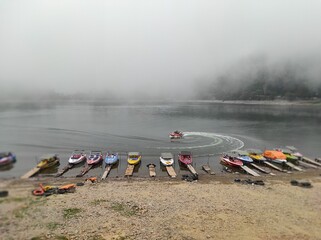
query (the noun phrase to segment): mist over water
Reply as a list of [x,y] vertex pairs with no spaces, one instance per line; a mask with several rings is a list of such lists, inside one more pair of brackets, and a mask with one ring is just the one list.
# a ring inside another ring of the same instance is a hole
[[321,34],[319,30],[321,2],[317,1],[300,1],[296,0],[274,1],[255,1],[251,0],[237,1],[228,0],[224,1],[169,0],[155,1],[140,0],[108,1],[8,1],[0,2],[0,75],[1,99],[10,100],[19,98],[25,101],[56,97],[93,99],[100,98],[120,98],[129,101],[136,99],[190,99],[199,96],[197,90],[207,80],[215,82],[222,74],[239,84],[247,79],[234,76],[239,73],[238,69],[255,68],[252,64],[245,66],[243,61],[254,56],[265,56],[268,60],[268,66],[285,65],[290,61],[296,66],[298,74],[303,62],[303,72],[312,82],[319,81],[320,65],[321,41]]

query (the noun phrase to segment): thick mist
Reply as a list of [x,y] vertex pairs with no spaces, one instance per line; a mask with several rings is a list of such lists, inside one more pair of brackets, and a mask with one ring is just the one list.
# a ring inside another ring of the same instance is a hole
[[[20,96],[28,100],[35,96],[58,95],[84,96],[91,98],[107,96],[131,100],[143,98],[154,99],[189,99],[199,96],[197,90],[204,80],[214,81],[232,66],[252,56],[263,55],[273,64],[290,61],[295,63],[295,59],[300,59],[300,64],[310,64],[308,73],[313,75],[314,80],[319,73],[320,59],[315,57],[321,54],[320,8],[321,2],[312,0],[305,1],[295,0],[273,1],[269,0],[253,1],[168,0],[154,1],[145,0],[85,1],[78,0],[34,1],[2,0],[0,4],[0,86],[2,90],[1,98],[16,98]],[[237,82],[242,78],[233,78]]]

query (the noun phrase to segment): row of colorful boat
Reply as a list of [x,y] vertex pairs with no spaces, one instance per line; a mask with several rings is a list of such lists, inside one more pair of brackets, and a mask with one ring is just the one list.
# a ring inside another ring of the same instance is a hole
[[[294,147],[288,146],[284,148],[278,148],[271,150],[262,151],[257,149],[237,150],[227,153],[222,154],[220,158],[221,162],[225,165],[236,167],[242,167],[244,170],[253,175],[253,173],[249,167],[253,167],[262,171],[262,169],[252,162],[262,162],[271,167],[278,170],[278,168],[270,163],[277,163],[287,165],[287,167],[291,167],[296,170],[300,169],[295,166],[302,158],[306,160]],[[108,152],[104,154],[100,151],[92,151],[88,154],[83,150],[75,150],[68,159],[68,165],[63,168],[56,176],[60,176],[78,164],[86,162],[82,172],[76,176],[82,176],[88,172],[93,167],[100,165],[104,162],[105,167],[110,169],[114,164],[118,163],[120,159],[120,155],[117,153]],[[50,167],[60,165],[60,160],[57,154],[42,156],[41,160],[36,167],[23,176],[23,178],[27,178],[44,169]],[[182,165],[186,166],[194,175],[198,175],[192,166],[193,160],[191,151],[181,151],[178,155],[178,162]],[[173,166],[174,162],[174,157],[172,153],[166,152],[161,154],[159,158],[161,165],[165,166],[169,172],[168,167]],[[142,156],[140,152],[128,152],[127,159],[128,166],[135,166],[141,162]],[[11,156],[12,159],[16,157],[12,154],[6,154],[6,157]],[[312,163],[320,167],[321,164],[313,161]],[[300,165],[305,164],[300,161]]]
[[[68,165],[63,168],[56,176],[60,176],[66,172],[70,169],[79,164],[85,162],[85,166],[81,172],[78,176],[82,176],[92,168],[101,164],[104,162],[106,167],[112,166],[120,161],[120,154],[116,153],[107,152],[104,156],[101,151],[92,151],[87,155],[84,150],[75,150],[71,155],[68,161]],[[39,171],[48,168],[60,165],[60,160],[57,154],[51,154],[49,155],[42,156],[40,161],[37,165],[35,169],[24,175],[23,178],[27,178],[33,175]],[[171,167],[174,163],[174,157],[172,153],[166,152],[161,154],[159,158],[162,165],[166,167]],[[142,156],[140,152],[128,152],[127,157],[127,161],[128,165],[137,165],[141,162]],[[178,154],[178,159],[181,164],[190,165],[192,164],[192,153],[188,151],[183,151]]]
[[272,150],[268,150],[262,151],[258,149],[248,149],[244,151],[240,150],[233,151],[229,153],[224,153],[221,158],[221,162],[231,166],[239,166],[256,161],[262,162],[263,161],[269,161],[275,163],[282,164],[288,161],[297,164],[298,162],[303,156],[294,146],[288,146],[284,148],[276,148]]
[[[104,161],[108,165],[113,165],[119,161],[119,153],[113,153],[107,152],[104,157],[102,151],[91,151],[87,158],[85,151],[75,150],[72,154],[68,160],[69,164],[78,164],[82,162],[86,161],[87,164],[92,165],[98,164]],[[128,164],[137,165],[141,160],[142,156],[140,152],[128,152],[127,156],[127,160]],[[161,153],[160,162],[165,166],[170,166],[174,164],[174,158],[172,153]],[[183,151],[178,154],[178,160],[185,164],[192,164],[192,153],[188,151]]]

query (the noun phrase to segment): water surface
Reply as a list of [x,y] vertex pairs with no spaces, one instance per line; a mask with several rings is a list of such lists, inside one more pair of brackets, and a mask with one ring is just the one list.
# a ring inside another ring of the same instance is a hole
[[[61,158],[61,164],[60,168],[66,165],[70,154],[74,149],[95,150],[119,152],[122,158],[118,167],[111,172],[111,176],[123,176],[127,151],[140,151],[143,156],[141,165],[135,175],[143,177],[147,175],[147,164],[152,162],[157,164],[157,175],[166,176],[159,166],[159,156],[161,152],[172,152],[177,160],[177,154],[182,150],[188,150],[193,153],[195,161],[195,167],[199,170],[202,164],[209,162],[217,173],[221,170],[218,160],[218,154],[237,148],[258,148],[262,149],[290,145],[294,145],[303,153],[311,157],[321,156],[320,142],[321,138],[321,117],[320,106],[266,105],[256,105],[213,103],[174,103],[126,104],[101,102],[99,103],[55,104],[44,103],[4,104],[0,105],[0,151],[13,151],[17,156],[17,163],[9,170],[0,170],[0,177],[16,177],[20,176],[35,165],[38,158],[44,153],[58,153]],[[173,142],[169,142],[168,133],[174,130],[181,130],[188,133],[184,140]],[[74,176],[78,174],[81,166],[68,172],[65,176]],[[102,171],[101,167],[91,170],[88,175],[100,175]],[[180,173],[186,172],[175,165],[176,170]]]

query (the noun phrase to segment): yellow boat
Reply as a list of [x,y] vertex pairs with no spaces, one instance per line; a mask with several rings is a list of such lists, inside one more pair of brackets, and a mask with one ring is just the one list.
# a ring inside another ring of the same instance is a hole
[[37,168],[43,169],[48,168],[53,166],[58,165],[60,164],[60,160],[57,154],[52,154],[48,155],[42,156],[40,161],[37,165]]
[[128,154],[128,158],[127,160],[128,164],[135,165],[137,165],[141,160],[141,154],[138,152],[129,152]]
[[261,150],[257,149],[248,149],[246,150],[249,154],[249,155],[253,160],[258,161],[264,161],[267,159],[263,156],[263,152]]

